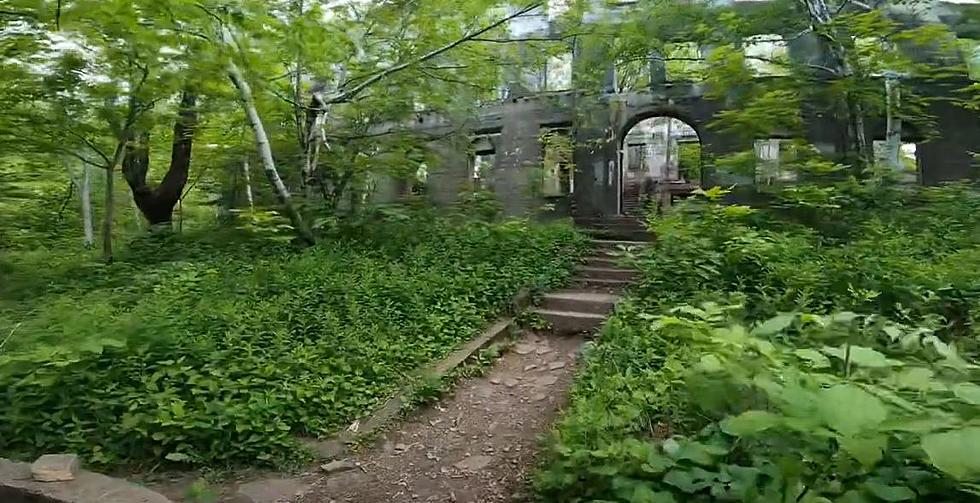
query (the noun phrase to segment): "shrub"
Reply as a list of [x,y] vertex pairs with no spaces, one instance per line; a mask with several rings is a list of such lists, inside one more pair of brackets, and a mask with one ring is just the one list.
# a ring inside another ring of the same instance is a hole
[[538,226],[519,221],[494,224],[449,222],[422,217],[380,224],[389,232],[373,235],[351,233],[299,253],[277,245],[271,252],[206,245],[171,262],[161,262],[152,242],[136,244],[144,252],[116,265],[85,274],[83,283],[64,281],[44,296],[8,303],[0,325],[17,329],[0,358],[0,387],[5,405],[0,411],[0,451],[24,458],[47,451],[77,451],[96,464],[175,462],[195,464],[283,464],[299,455],[296,435],[329,435],[382,401],[417,367],[446,353],[475,333],[487,318],[503,310],[520,287],[545,288],[565,280],[583,241],[568,225]]
[[914,189],[878,188],[847,183],[837,187],[797,187],[775,195],[775,203],[765,208],[720,205],[724,190],[707,191],[703,198],[681,204],[671,215],[650,219],[658,242],[631,259],[644,272],[630,299],[607,324],[598,343],[586,351],[586,367],[574,386],[571,408],[557,426],[535,481],[539,497],[546,501],[845,501],[964,500],[976,495],[980,469],[969,453],[980,447],[975,419],[979,410],[976,357],[980,312],[980,212],[980,195],[968,186]]

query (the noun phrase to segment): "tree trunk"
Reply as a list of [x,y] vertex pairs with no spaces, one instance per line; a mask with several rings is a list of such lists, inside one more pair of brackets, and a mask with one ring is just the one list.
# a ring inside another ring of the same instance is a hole
[[246,187],[246,196],[250,211],[254,211],[254,199],[251,182],[249,160],[247,156],[243,160],[243,168],[244,176]]
[[305,130],[306,134],[300,146],[304,149],[303,184],[306,198],[311,200],[313,193],[313,185],[321,179],[317,172],[318,157],[323,134],[323,129],[326,113],[326,105],[320,92],[314,92],[306,115]]
[[257,149],[259,156],[262,161],[265,174],[273,188],[281,205],[301,240],[308,244],[314,244],[315,240],[312,233],[305,223],[298,209],[293,202],[289,191],[284,184],[276,168],[269,141],[262,122],[254,103],[250,87],[240,70],[234,62],[230,62],[227,67],[229,77],[239,93],[239,98],[242,102],[245,109],[248,122],[254,134]]
[[182,196],[188,179],[193,142],[193,135],[197,124],[196,95],[186,91],[182,95],[178,115],[174,125],[173,139],[170,166],[161,183],[155,187],[150,187],[146,180],[149,162],[149,134],[145,133],[133,144],[127,146],[123,166],[123,172],[133,195],[133,201],[151,226],[169,225],[172,221],[174,208]]
[[[833,68],[838,77],[846,79],[853,77],[854,72],[847,58],[847,50],[837,38],[836,34],[831,32],[834,19],[833,11],[825,0],[801,0],[809,12],[814,33],[824,41],[829,50]],[[851,139],[860,159],[867,164],[871,164],[871,156],[866,136],[863,106],[858,102],[853,93],[847,92],[844,98],[848,119],[853,127]]]
[[91,200],[91,168],[88,164],[83,164],[82,169],[83,171],[80,189],[81,209],[83,223],[84,239],[85,248],[91,248],[94,244],[94,239],[93,218]]
[[113,259],[112,236],[114,213],[114,174],[116,166],[120,165],[125,157],[127,145],[129,142],[124,139],[131,135],[131,131],[125,130],[123,133],[123,139],[117,145],[116,150],[110,164],[106,170],[105,193],[104,197],[105,207],[105,211],[103,221],[102,238],[103,242],[103,260],[107,263],[111,263]]

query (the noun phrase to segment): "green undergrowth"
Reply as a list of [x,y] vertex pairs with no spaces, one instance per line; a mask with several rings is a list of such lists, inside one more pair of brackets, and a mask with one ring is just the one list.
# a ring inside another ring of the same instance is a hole
[[397,389],[408,374],[473,336],[487,319],[510,307],[510,300],[521,288],[544,289],[565,282],[585,241],[568,224],[533,225],[521,220],[491,224],[413,214],[411,218],[371,222],[369,232],[359,227],[344,229],[315,247],[300,251],[275,241],[215,236],[210,238],[150,237],[135,243],[111,266],[49,254],[26,252],[4,258],[0,329],[0,394],[0,455],[27,458],[43,452],[79,452],[88,463],[99,465],[152,465],[160,462],[196,465],[285,465],[302,455],[295,437],[329,435],[377,405]]
[[972,501],[980,494],[980,377],[977,359],[980,316],[980,194],[969,185],[922,189],[844,185],[830,188],[800,187],[774,194],[764,208],[718,205],[723,191],[714,190],[677,208],[671,216],[651,220],[658,242],[633,258],[644,278],[585,352],[585,367],[573,387],[571,405],[551,436],[534,485],[541,501],[613,501],[636,502],[709,501],[799,502]]

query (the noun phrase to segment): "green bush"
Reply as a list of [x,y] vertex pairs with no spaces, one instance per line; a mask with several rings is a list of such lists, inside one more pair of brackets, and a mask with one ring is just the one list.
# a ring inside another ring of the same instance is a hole
[[[724,191],[708,191],[703,199],[683,204],[670,216],[650,220],[658,242],[632,259],[644,274],[629,300],[605,326],[601,339],[586,352],[586,367],[574,386],[570,408],[556,428],[534,483],[543,501],[799,501],[965,501],[979,494],[980,469],[971,453],[980,448],[977,351],[980,311],[980,195],[968,186],[894,190],[846,185],[834,188],[795,188],[779,194],[768,209],[718,205]],[[875,192],[902,204],[876,204]]]
[[[519,220],[490,225],[421,217],[376,224],[368,235],[349,228],[346,234],[301,252],[271,244],[269,251],[254,242],[241,249],[238,244],[153,238],[134,245],[120,262],[110,267],[77,264],[58,267],[45,294],[25,287],[0,309],[0,332],[14,331],[0,357],[0,451],[9,456],[29,457],[41,452],[73,451],[95,464],[154,463],[163,460],[194,464],[238,463],[280,464],[293,460],[299,453],[296,435],[328,435],[372,408],[394,391],[407,374],[474,335],[488,318],[503,310],[520,287],[547,288],[565,280],[584,240],[567,225],[537,226]],[[170,261],[172,250],[188,248]]]

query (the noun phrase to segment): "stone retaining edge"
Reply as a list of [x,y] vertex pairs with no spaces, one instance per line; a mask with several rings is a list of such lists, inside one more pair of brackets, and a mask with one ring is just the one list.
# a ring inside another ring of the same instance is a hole
[[169,499],[155,492],[125,480],[83,470],[78,471],[74,480],[57,482],[39,482],[32,479],[31,465],[0,458],[0,502],[5,503],[173,503]]

